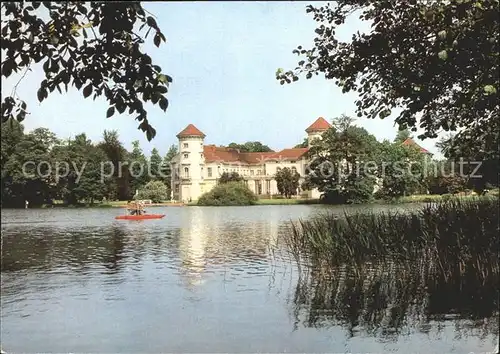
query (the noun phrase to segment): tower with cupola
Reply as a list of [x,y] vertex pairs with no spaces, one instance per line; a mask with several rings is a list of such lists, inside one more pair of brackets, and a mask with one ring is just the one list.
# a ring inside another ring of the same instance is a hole
[[201,195],[204,176],[204,167],[205,163],[204,152],[204,142],[205,134],[198,129],[193,124],[189,124],[184,130],[177,134],[178,142],[178,149],[179,153],[177,161],[177,168],[179,189],[177,194],[180,201],[187,202],[197,200]]
[[320,117],[306,129],[308,143],[308,147],[311,147],[312,142],[316,139],[322,139],[322,134],[326,131],[331,127],[331,124],[326,121],[323,117]]

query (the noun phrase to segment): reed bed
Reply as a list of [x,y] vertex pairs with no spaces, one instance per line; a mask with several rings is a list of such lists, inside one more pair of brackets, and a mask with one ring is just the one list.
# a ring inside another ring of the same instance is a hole
[[367,262],[378,262],[382,260],[396,261],[400,264],[415,264],[416,260],[429,272],[446,278],[473,272],[476,277],[484,280],[492,276],[498,277],[499,273],[498,251],[499,247],[499,210],[498,199],[477,199],[464,200],[456,199],[429,204],[417,211],[356,213],[339,215],[329,213],[320,215],[310,220],[301,220],[292,224],[291,237],[287,239],[287,246],[298,262],[307,261],[310,265],[330,268],[345,264],[360,266]]

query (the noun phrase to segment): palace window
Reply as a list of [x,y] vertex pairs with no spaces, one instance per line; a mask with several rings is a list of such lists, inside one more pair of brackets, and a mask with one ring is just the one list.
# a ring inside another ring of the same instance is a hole
[[297,173],[297,171],[296,167],[292,167],[291,169],[292,173],[295,173],[293,174]]
[[254,170],[250,170],[250,175],[253,176],[254,176]]
[[179,186],[177,183],[175,186],[175,193],[178,193],[179,191]]
[[183,146],[184,148],[188,148],[188,143],[184,143]]
[[205,168],[201,167],[201,179],[204,179],[204,169]]
[[184,169],[184,175],[185,177],[189,177],[189,169],[190,168],[186,167]]
[[188,158],[190,156],[186,153],[184,153],[183,156],[184,158]]
[[207,173],[209,178],[212,177],[212,168],[210,167],[207,168]]

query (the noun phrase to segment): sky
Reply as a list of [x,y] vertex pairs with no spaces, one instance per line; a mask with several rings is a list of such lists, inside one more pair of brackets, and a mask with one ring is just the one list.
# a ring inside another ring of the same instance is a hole
[[[27,102],[30,113],[24,123],[27,132],[39,127],[48,128],[62,138],[69,138],[83,132],[93,141],[100,141],[104,130],[117,130],[126,148],[130,150],[132,141],[139,140],[142,148],[147,156],[155,146],[163,156],[171,144],[177,144],[176,134],[191,123],[206,134],[205,144],[227,145],[232,142],[260,141],[277,151],[300,143],[306,135],[304,130],[320,116],[330,121],[342,114],[355,116],[356,93],[343,94],[333,81],[318,75],[309,80],[303,78],[291,84],[280,85],[274,76],[278,67],[287,70],[295,68],[299,59],[292,51],[299,45],[312,48],[316,23],[305,10],[309,2],[222,2],[143,2],[144,8],[156,16],[156,20],[167,40],[158,48],[153,45],[153,35],[148,37],[143,48],[173,81],[167,95],[169,106],[166,113],[157,106],[148,106],[149,121],[157,131],[156,137],[149,143],[143,132],[137,129],[139,122],[126,114],[106,118],[107,102],[103,99],[84,99],[82,93],[75,90],[60,95],[56,89],[43,103],[38,102],[36,92],[44,75],[41,66],[35,67],[18,85],[17,94]],[[393,140],[397,132],[393,116],[383,120],[377,119],[358,118],[356,124],[365,128],[380,141],[386,139]],[[368,27],[356,18],[351,18],[338,34],[347,41],[355,31],[366,31]],[[19,79],[18,75],[5,80],[2,76],[2,91],[10,92]],[[435,140],[418,141],[425,148],[436,154]]]

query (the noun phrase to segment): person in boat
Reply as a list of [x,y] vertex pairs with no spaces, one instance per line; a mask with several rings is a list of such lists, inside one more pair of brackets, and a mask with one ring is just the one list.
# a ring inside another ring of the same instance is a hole
[[144,205],[141,203],[136,201],[134,202],[130,201],[128,204],[127,208],[131,216],[132,215],[143,215],[147,212],[144,209]]

